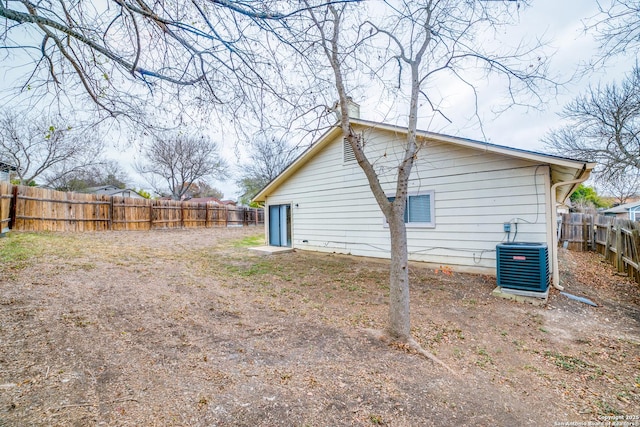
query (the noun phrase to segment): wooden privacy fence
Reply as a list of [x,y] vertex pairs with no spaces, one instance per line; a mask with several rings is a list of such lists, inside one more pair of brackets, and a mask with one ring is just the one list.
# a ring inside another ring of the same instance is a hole
[[162,228],[199,228],[260,225],[264,223],[264,213],[262,209],[240,207],[207,203],[195,203],[166,200],[137,199],[114,196],[63,192],[35,187],[15,186],[2,182],[0,186],[0,219],[4,228],[26,231],[92,231],[115,230],[148,230]]
[[568,248],[574,250],[593,250],[599,252],[621,273],[625,273],[633,280],[640,283],[640,223],[625,219],[601,215],[579,214],[562,214],[559,241],[563,244],[568,241]]
[[569,213],[559,216],[559,234],[558,238],[568,249],[578,251],[586,251],[595,249],[593,245],[594,236],[593,215],[580,213]]

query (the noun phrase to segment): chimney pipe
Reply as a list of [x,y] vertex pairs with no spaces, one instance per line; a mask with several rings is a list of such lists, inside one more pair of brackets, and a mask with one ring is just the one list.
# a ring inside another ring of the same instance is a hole
[[[347,110],[350,118],[356,119],[360,119],[360,105],[353,101],[352,97],[347,97]],[[339,101],[336,101],[332,109],[336,116],[336,118],[339,122],[341,119],[341,109]]]

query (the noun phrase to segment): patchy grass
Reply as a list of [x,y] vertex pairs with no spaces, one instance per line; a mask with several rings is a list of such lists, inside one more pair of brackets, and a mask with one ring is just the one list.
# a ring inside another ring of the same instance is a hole
[[249,236],[239,240],[233,242],[233,247],[238,248],[243,248],[264,245],[264,234],[256,234],[258,235]]
[[545,351],[544,356],[554,361],[555,365],[565,370],[572,372],[578,370],[583,370],[589,368],[590,365],[586,362],[576,357],[564,355],[557,352],[549,351]]
[[234,274],[236,274],[240,277],[247,277],[258,276],[262,275],[271,274],[273,266],[270,261],[259,261],[261,262],[252,263],[248,265],[228,265],[225,267],[227,272]]
[[10,233],[5,237],[0,239],[0,262],[7,264],[13,267],[25,267],[27,261],[42,254],[44,250],[43,242],[49,240],[48,236],[44,234],[18,233]]
[[4,237],[0,239],[0,273],[7,273],[11,271],[20,270],[28,267],[44,256],[59,256],[69,258],[71,253],[77,253],[67,239],[63,235],[59,235],[52,233],[20,233],[10,232]]
[[478,357],[476,363],[479,366],[483,368],[487,367],[487,365],[491,365],[495,363],[493,359],[486,349],[480,347],[477,351],[477,355]]
[[[218,229],[74,234],[11,234],[0,242],[0,338],[0,361],[0,420],[8,425],[267,425],[271,426],[374,425],[483,425],[546,425],[566,421],[598,421],[602,415],[635,415],[640,404],[640,331],[634,286],[590,258],[573,260],[571,290],[577,294],[597,292],[602,305],[596,310],[562,297],[552,289],[548,307],[535,307],[491,297],[495,278],[454,272],[442,267],[437,272],[419,264],[410,266],[412,330],[415,340],[459,374],[455,376],[401,344],[386,344],[370,332],[385,328],[388,315],[388,263],[326,253],[295,252],[273,256],[258,255],[245,248],[262,243],[261,230]],[[582,282],[575,278],[595,265],[601,268]],[[621,288],[627,293],[617,301]]]

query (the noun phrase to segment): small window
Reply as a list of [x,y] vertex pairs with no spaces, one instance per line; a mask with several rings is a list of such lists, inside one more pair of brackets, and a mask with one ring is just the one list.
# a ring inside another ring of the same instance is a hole
[[355,155],[355,154],[351,145],[348,140],[345,138],[343,140],[343,159],[344,163],[352,162],[356,160]]
[[[435,227],[434,214],[434,205],[433,201],[434,193],[433,191],[417,193],[408,195],[404,218],[406,224],[415,226],[430,227]],[[396,197],[389,197],[389,201],[394,201]]]

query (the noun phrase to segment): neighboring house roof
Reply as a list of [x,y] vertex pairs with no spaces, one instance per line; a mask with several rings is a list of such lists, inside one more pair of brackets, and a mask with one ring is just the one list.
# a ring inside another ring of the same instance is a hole
[[130,189],[116,189],[118,190],[113,190],[108,192],[102,193],[104,194],[113,196],[117,196],[135,198],[145,198],[139,194],[136,190]]
[[601,211],[606,214],[613,214],[626,213],[630,211],[631,209],[636,208],[640,208],[640,201],[635,201],[637,202],[633,202],[620,205]]
[[[541,153],[458,137],[418,130],[417,135],[418,140],[426,141],[430,140],[512,157],[550,165],[551,169],[551,185],[578,179],[586,180],[594,167],[594,163]],[[300,168],[330,143],[340,136],[342,132],[341,126],[335,125],[324,134],[297,158],[278,176],[266,185],[252,200],[258,202],[264,202],[267,196],[274,191]],[[355,129],[376,129],[382,131],[406,135],[407,129],[400,126],[352,118],[350,122]],[[579,183],[568,185],[556,187],[556,199],[558,203],[563,203],[577,187]]]
[[8,163],[1,161],[0,162],[0,171],[4,172],[8,172],[17,171],[17,168],[14,166]]
[[184,201],[199,203],[205,203],[212,202],[216,204],[222,204],[222,203],[218,198],[214,197],[203,197],[199,198],[195,198],[185,199]]
[[102,194],[105,194],[105,192],[116,190],[121,190],[121,189],[115,186],[111,185],[103,185],[105,186],[101,186],[89,187],[82,191],[88,193]]
[[116,196],[129,197],[138,198],[142,198],[138,192],[132,189],[123,189],[110,185],[105,186],[93,187],[86,188],[83,192],[86,193],[103,195]]

